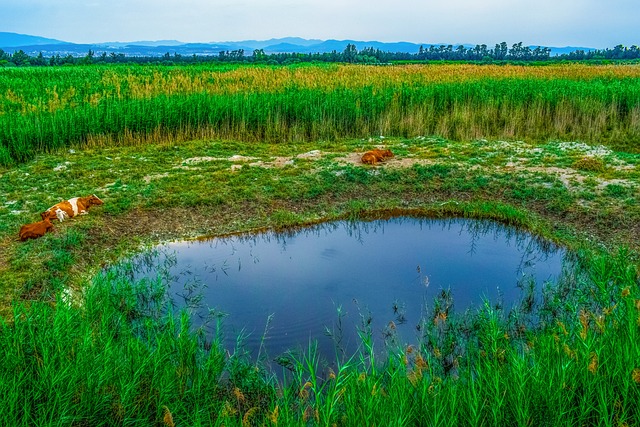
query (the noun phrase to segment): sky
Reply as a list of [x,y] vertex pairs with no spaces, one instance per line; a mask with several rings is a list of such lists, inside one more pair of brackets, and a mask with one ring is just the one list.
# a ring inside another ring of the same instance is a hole
[[486,44],[490,46],[503,41],[510,45],[519,42],[529,45],[606,48],[621,44],[626,46],[640,45],[640,0],[295,0],[0,0],[0,31],[48,37],[75,43],[126,42],[145,40],[178,40],[184,42],[207,42],[257,40],[286,37],[300,37],[310,39],[401,41],[430,44]]

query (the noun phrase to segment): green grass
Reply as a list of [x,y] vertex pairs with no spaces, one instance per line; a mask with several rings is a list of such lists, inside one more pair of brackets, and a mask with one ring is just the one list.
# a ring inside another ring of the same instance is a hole
[[[358,138],[370,135],[401,136],[437,135],[456,140],[508,137],[533,140],[556,139],[596,141],[637,153],[640,141],[640,80],[634,67],[597,66],[529,67],[525,70],[509,66],[427,66],[381,67],[309,65],[301,67],[235,66],[209,66],[186,67],[118,66],[39,69],[27,68],[0,70],[0,80],[7,89],[0,97],[0,164],[8,165],[27,160],[40,153],[74,145],[131,144],[206,136],[247,141],[296,142]],[[460,77],[454,78],[442,71],[450,69]]]

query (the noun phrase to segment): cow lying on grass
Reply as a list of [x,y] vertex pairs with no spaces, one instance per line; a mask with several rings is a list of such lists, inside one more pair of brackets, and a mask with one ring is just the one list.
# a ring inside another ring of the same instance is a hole
[[28,239],[35,239],[43,236],[47,232],[52,231],[53,225],[50,221],[50,217],[46,217],[41,221],[29,224],[23,225],[19,231],[19,235],[20,241],[24,241]]
[[90,207],[94,205],[102,205],[104,202],[94,195],[74,198],[58,203],[40,214],[43,220],[46,218],[53,219],[57,218],[61,222],[67,218],[72,218],[78,215],[83,215],[87,214]]
[[390,150],[373,149],[375,150],[368,151],[364,153],[361,159],[363,164],[369,164],[374,165],[378,163],[394,156]]

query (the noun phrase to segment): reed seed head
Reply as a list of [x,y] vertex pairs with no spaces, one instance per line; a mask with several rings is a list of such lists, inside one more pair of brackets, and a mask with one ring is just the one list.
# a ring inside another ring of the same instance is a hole
[[333,370],[331,369],[329,369],[329,374],[328,376],[330,380],[332,380],[336,378],[336,376]]
[[268,417],[271,422],[275,425],[279,424],[278,423],[279,411],[279,407],[277,404],[273,411],[268,414]]
[[592,352],[590,356],[591,356],[590,362],[588,368],[588,369],[591,373],[595,375],[597,371],[598,367],[598,357],[596,353]]
[[255,407],[250,408],[244,415],[242,421],[242,427],[250,425],[250,421],[253,416],[258,412],[259,408],[254,406]]
[[563,345],[563,350],[564,352],[568,357],[572,359],[576,357],[576,354],[574,350],[572,350],[566,343],[564,344]]
[[428,367],[428,364],[420,354],[418,354],[415,359],[415,366],[419,368],[420,369],[424,369]]
[[603,309],[603,313],[606,317],[607,316],[611,315],[613,311],[617,306],[617,304],[614,305]]
[[175,427],[175,424],[173,419],[172,414],[167,406],[163,406],[164,414],[163,418],[163,422],[166,427]]
[[566,328],[566,327],[563,322],[559,321],[557,321],[557,324],[561,331],[564,336],[565,334],[565,336],[569,334]]
[[242,402],[245,400],[245,396],[244,395],[238,387],[235,387],[233,391],[234,396],[235,396],[238,401]]

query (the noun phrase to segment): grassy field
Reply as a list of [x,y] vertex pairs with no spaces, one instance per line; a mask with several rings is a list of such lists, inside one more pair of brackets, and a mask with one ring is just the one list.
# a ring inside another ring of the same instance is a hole
[[[0,282],[2,297],[0,381],[3,425],[166,425],[587,425],[640,425],[640,292],[638,285],[640,221],[640,156],[625,139],[610,144],[616,129],[632,129],[618,122],[602,130],[603,138],[566,139],[542,137],[448,138],[418,134],[380,136],[378,129],[357,129],[345,121],[350,133],[314,140],[290,138],[273,143],[256,135],[244,141],[214,137],[170,139],[162,132],[133,141],[100,139],[59,142],[64,148],[40,147],[0,169]],[[287,357],[286,380],[282,381],[261,362],[248,359],[239,348],[230,354],[203,330],[192,331],[188,315],[169,311],[164,290],[157,282],[134,283],[104,268],[158,241],[302,225],[340,218],[377,218],[391,215],[491,218],[523,229],[572,249],[581,261],[575,273],[545,289],[543,297],[512,312],[487,306],[465,316],[444,316],[434,306],[425,319],[421,345],[388,349],[388,357],[380,357],[370,346],[372,331],[363,327],[361,352],[330,370],[312,350]],[[585,96],[627,86],[632,94],[638,80],[635,67],[373,67],[332,66],[311,68],[230,68],[217,71],[239,85],[235,90],[219,81],[208,90],[228,90],[219,96],[228,100],[254,86],[249,76],[261,75],[264,94],[279,93],[297,106],[306,87],[291,95],[279,88],[303,81],[326,92],[330,101],[342,84],[358,90],[378,88],[382,100],[388,87],[464,83],[469,99],[478,99],[477,89],[501,82],[505,94],[532,78],[538,87],[579,81]],[[133,68],[132,77],[122,78],[128,67],[14,71],[60,75],[86,72],[88,80],[110,76],[119,83],[123,101],[155,99],[159,79],[176,74],[184,77],[181,97],[204,68]],[[86,215],[60,224],[42,240],[16,242],[19,225],[39,219],[39,213],[64,198],[95,193],[106,202]],[[396,156],[379,168],[360,164],[358,154],[373,147],[390,148]],[[95,93],[95,86],[79,84],[61,112],[88,108],[79,92]],[[39,113],[45,101],[32,112],[2,102],[0,121]],[[15,83],[14,99],[47,98],[47,90],[19,93]],[[72,85],[56,84],[58,94],[73,92]],[[309,69],[318,74],[316,83],[309,81]],[[202,133],[220,131],[207,125]],[[49,84],[40,75],[36,84]],[[255,114],[270,111],[263,105]]]
[[640,144],[640,67],[572,65],[534,66],[448,64],[388,66],[307,65],[294,67],[208,65],[188,67],[150,67],[130,66],[4,69],[0,72],[0,107],[0,164],[8,165],[31,158],[38,153],[73,145],[120,145],[206,137],[269,142],[304,142],[385,135],[411,137],[436,134],[449,139],[466,140],[477,138],[514,138],[526,140],[560,139],[592,141],[638,153]]

